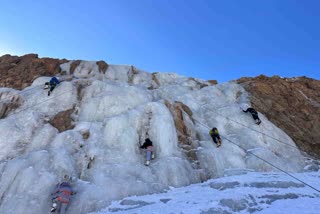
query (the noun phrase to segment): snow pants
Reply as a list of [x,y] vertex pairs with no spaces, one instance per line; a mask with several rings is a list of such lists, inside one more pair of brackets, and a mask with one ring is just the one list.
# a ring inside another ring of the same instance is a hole
[[151,160],[152,154],[154,152],[147,150],[146,153],[146,160],[149,161]]
[[57,205],[56,209],[56,213],[63,214],[67,213],[66,212],[66,209],[68,205],[67,203],[63,203],[55,200],[55,202]]
[[253,118],[256,122],[258,124],[262,123],[261,122],[261,121],[258,116],[258,114],[251,114]]
[[216,135],[211,135],[211,137],[215,144],[219,144],[217,143],[222,139],[218,136]]
[[258,120],[257,119],[259,120],[259,118],[257,114],[251,114],[254,120]]
[[51,85],[50,88],[50,92],[52,92],[56,86],[57,85]]
[[60,208],[60,214],[65,214],[66,213],[66,209],[68,205],[69,204],[63,203],[61,203]]

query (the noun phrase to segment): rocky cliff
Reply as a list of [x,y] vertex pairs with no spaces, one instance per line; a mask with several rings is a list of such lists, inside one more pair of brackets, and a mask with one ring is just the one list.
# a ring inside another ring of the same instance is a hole
[[254,108],[268,117],[269,120],[271,121],[287,133],[296,143],[300,149],[315,157],[320,157],[320,81],[306,77],[290,78],[281,78],[278,76],[268,77],[261,75],[254,78],[242,78],[236,81],[239,83],[251,94],[251,102]]

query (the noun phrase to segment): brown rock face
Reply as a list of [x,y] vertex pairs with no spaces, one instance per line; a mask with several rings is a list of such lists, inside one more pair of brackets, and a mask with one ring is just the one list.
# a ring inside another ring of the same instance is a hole
[[135,67],[133,66],[131,66],[129,71],[127,72],[128,78],[128,83],[132,84],[134,79],[134,76],[138,74],[139,74],[139,70]]
[[104,61],[100,60],[102,61],[97,61],[96,64],[97,64],[99,68],[100,69],[98,70],[104,74],[106,73],[108,66],[108,64]]
[[76,60],[72,62],[70,66],[70,74],[73,74],[76,68],[80,65],[81,61],[82,60]]
[[[197,83],[200,87],[201,88],[203,88],[209,86],[209,84],[204,84],[200,82],[194,78],[191,77],[189,78],[188,79],[193,81]],[[211,84],[210,81],[209,83]]]
[[192,112],[189,107],[182,103],[183,102],[177,102],[171,103],[167,100],[166,99],[165,104],[170,111],[173,116],[174,121],[178,136],[178,141],[179,145],[187,156],[190,161],[196,162],[197,160],[196,149],[192,143],[191,134],[187,127],[185,123],[184,116],[183,112],[185,112],[190,119],[192,120]]
[[218,84],[217,80],[208,80],[209,83],[213,85],[214,85]]
[[62,60],[58,59],[44,58],[38,58],[38,54],[29,54],[20,57],[16,56],[6,55],[0,57],[0,87],[8,87],[18,89],[20,90],[30,85],[34,79],[40,76],[54,76],[60,72],[60,65],[68,61],[64,59]]
[[262,75],[255,78],[242,78],[236,81],[239,83],[251,94],[251,102],[253,107],[260,112],[267,116],[270,121],[271,121],[288,134],[295,142],[300,149],[315,157],[320,158],[320,81],[306,77],[292,78],[281,78],[277,76],[271,77],[267,77]]
[[50,124],[59,130],[59,132],[61,132],[72,129],[74,128],[73,119],[72,121],[71,114],[73,113],[74,109],[70,109],[62,112],[60,112],[50,121],[49,122]]

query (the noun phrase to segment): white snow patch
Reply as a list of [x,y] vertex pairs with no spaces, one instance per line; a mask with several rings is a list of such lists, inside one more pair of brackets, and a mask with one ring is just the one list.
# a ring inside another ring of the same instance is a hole
[[[119,201],[113,201],[110,206],[101,211],[93,214],[105,214],[114,213],[118,214],[149,213],[158,214],[181,213],[192,214],[197,213],[201,214],[216,213],[264,213],[301,213],[305,214],[318,213],[320,196],[316,191],[305,185],[283,174],[275,173],[248,173],[243,175],[227,177],[218,179],[210,180],[204,183],[191,185],[186,187],[170,189],[164,193],[140,196],[134,196],[125,198]],[[305,173],[294,175],[312,185],[317,186],[319,177],[319,173]]]

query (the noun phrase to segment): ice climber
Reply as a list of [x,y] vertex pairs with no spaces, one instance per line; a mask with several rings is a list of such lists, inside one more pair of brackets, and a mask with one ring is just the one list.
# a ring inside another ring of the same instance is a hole
[[220,135],[216,127],[215,127],[211,129],[209,133],[212,139],[217,146],[218,147],[220,147],[222,142],[220,136]]
[[248,110],[244,110],[242,109],[243,112],[247,113],[247,112],[251,113],[251,114],[257,125],[258,125],[262,122],[261,121],[258,116],[258,113],[254,108],[250,107],[248,108],[246,109]]
[[51,213],[57,213],[64,214],[66,213],[66,209],[69,203],[71,196],[72,195],[77,193],[73,191],[73,190],[70,183],[71,182],[71,178],[67,175],[64,175],[63,180],[62,182],[57,184],[54,191],[51,193],[52,197],[52,204]]
[[144,144],[141,146],[139,147],[142,149],[146,149],[146,160],[145,165],[148,166],[149,166],[151,158],[152,159],[154,159],[154,153],[152,141],[148,138],[146,138]]
[[55,77],[52,77],[50,81],[45,83],[45,85],[44,89],[46,89],[50,88],[48,92],[48,96],[50,96],[51,93],[55,88],[59,83],[60,85],[60,81]]

